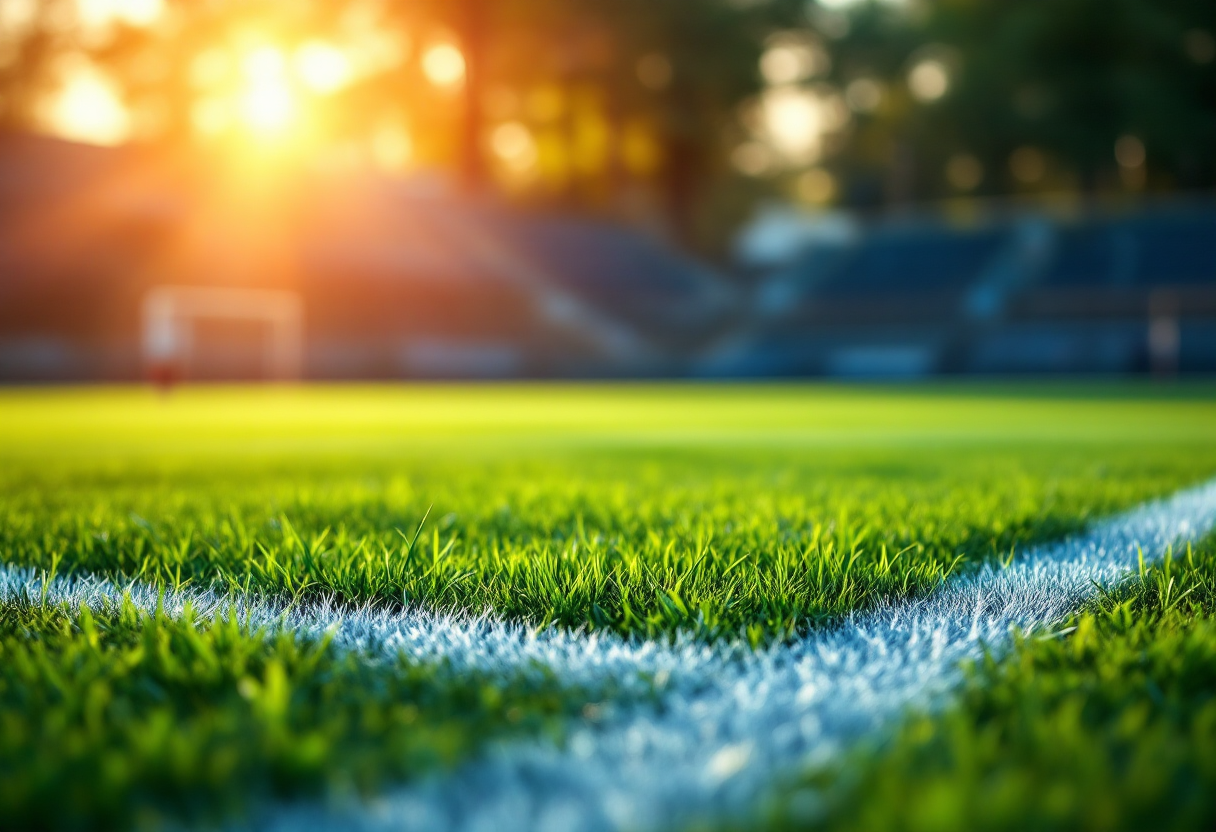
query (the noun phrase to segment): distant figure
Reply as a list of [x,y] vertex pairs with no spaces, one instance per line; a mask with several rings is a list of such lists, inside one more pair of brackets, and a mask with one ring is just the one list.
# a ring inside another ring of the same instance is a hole
[[160,361],[149,364],[147,371],[148,380],[164,395],[168,395],[171,390],[182,378],[181,370],[176,361]]
[[1150,297],[1149,303],[1148,350],[1151,370],[1156,377],[1171,377],[1177,375],[1179,367],[1180,333],[1177,296],[1171,292],[1157,289]]

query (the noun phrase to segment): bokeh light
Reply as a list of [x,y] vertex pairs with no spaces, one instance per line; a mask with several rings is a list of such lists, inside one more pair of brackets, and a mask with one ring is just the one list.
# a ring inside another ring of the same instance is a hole
[[1009,163],[1010,171],[1017,182],[1024,185],[1029,185],[1037,183],[1043,178],[1046,172],[1046,160],[1043,153],[1038,148],[1030,146],[1023,146],[1016,149],[1010,156]]
[[314,92],[321,94],[331,94],[345,87],[352,81],[353,69],[350,61],[344,52],[333,45],[320,41],[310,41],[297,48],[294,57],[296,71],[304,85]]
[[655,91],[661,91],[670,86],[673,76],[673,69],[670,59],[664,54],[660,52],[652,52],[639,59],[636,66],[636,74],[639,81],[646,88]]
[[845,101],[854,112],[861,113],[872,113],[881,105],[884,93],[882,85],[874,79],[867,77],[863,77],[850,81],[845,90]]
[[396,171],[405,168],[413,158],[413,140],[408,130],[400,124],[385,124],[378,128],[372,137],[371,144],[372,156],[378,167],[387,171]]
[[139,26],[146,26],[152,24],[160,17],[164,10],[163,0],[76,0],[76,12],[82,27],[94,30],[104,28],[117,23]]
[[537,146],[534,137],[525,125],[517,121],[512,121],[500,125],[492,132],[491,147],[495,155],[512,171],[517,173],[531,170],[537,161]]
[[215,97],[208,97],[196,101],[191,109],[191,119],[192,125],[197,132],[205,136],[216,136],[227,130],[232,121],[230,108],[225,100]]
[[766,91],[761,98],[761,116],[764,133],[772,147],[791,164],[802,164],[815,161],[819,153],[824,125],[823,110],[817,97],[810,92],[790,87],[781,87]]
[[731,155],[731,161],[736,170],[748,176],[756,177],[764,175],[772,168],[772,154],[766,146],[758,141],[749,141],[741,144],[734,149]]
[[922,102],[930,102],[935,101],[943,97],[949,89],[950,80],[948,68],[944,62],[938,59],[930,58],[916,63],[909,72],[907,77],[908,87],[915,98]]
[[796,181],[796,196],[803,202],[818,206],[829,203],[836,194],[837,188],[835,178],[827,171],[821,168],[813,168],[801,174]]
[[1145,163],[1146,152],[1143,142],[1135,135],[1123,135],[1115,143],[1114,152],[1116,160],[1122,168],[1139,168]]
[[1185,53],[1193,63],[1201,65],[1211,63],[1216,57],[1216,39],[1211,32],[1198,28],[1188,30],[1183,37],[1183,48]]
[[440,87],[453,87],[462,83],[464,79],[466,70],[464,56],[456,46],[446,43],[431,46],[424,54],[422,60],[422,68],[425,75],[430,82]]
[[765,50],[761,57],[760,64],[761,73],[767,83],[774,85],[790,84],[805,80],[815,74],[820,68],[821,60],[816,50],[808,42],[779,42]]
[[959,191],[972,191],[981,184],[984,174],[983,166],[975,156],[965,153],[961,153],[950,157],[946,167],[946,176],[952,188]]
[[1126,188],[1135,191],[1144,187],[1147,177],[1145,166],[1146,156],[1146,149],[1141,139],[1134,135],[1123,135],[1115,142],[1114,154],[1120,169],[1120,178]]
[[83,61],[73,61],[66,64],[62,86],[43,104],[41,117],[47,127],[63,137],[87,143],[101,145],[116,145],[128,140],[131,132],[130,114],[114,82],[100,70]]

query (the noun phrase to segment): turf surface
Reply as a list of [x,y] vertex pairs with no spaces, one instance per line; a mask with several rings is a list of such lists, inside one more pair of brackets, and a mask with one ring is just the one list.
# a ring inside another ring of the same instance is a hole
[[557,680],[532,673],[515,677],[452,671],[440,663],[374,661],[280,631],[273,636],[246,628],[235,617],[206,621],[142,613],[129,603],[75,613],[33,598],[0,607],[0,822],[7,829],[156,829],[171,821],[214,822],[277,798],[305,795],[355,796],[405,777],[441,772],[489,741],[513,735],[557,735],[578,719],[586,697]]
[[[882,598],[928,591],[952,573],[1079,528],[1090,520],[1209,477],[1216,469],[1216,399],[1208,388],[1073,385],[999,388],[664,387],[448,387],[183,390],[163,399],[140,389],[0,392],[0,547],[5,561],[63,573],[80,570],[159,583],[263,592],[294,599],[315,596],[497,614],[536,625],[605,628],[641,638],[691,630],[703,638],[780,639]],[[490,738],[548,730],[558,715],[577,713],[587,695],[561,687],[455,677],[438,667],[372,665],[326,653],[324,646],[263,638],[231,624],[197,625],[98,609],[85,619],[30,601],[4,610],[0,815],[56,828],[91,827],[240,810],[266,795],[370,788],[459,760]],[[949,724],[965,724],[977,690],[1016,690],[994,668]],[[289,690],[273,720],[253,691]],[[891,757],[903,777],[915,767],[909,750]],[[929,792],[943,792],[957,770],[944,770]],[[55,794],[72,794],[52,811]],[[407,721],[400,701],[417,709]]]

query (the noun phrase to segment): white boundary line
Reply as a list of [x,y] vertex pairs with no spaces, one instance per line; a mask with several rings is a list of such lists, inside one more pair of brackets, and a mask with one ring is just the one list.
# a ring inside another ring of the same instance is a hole
[[[1215,480],[1096,524],[1090,531],[1058,544],[1031,549],[1008,568],[986,567],[952,580],[925,599],[888,603],[797,642],[753,652],[736,646],[705,646],[683,636],[672,645],[552,630],[537,633],[485,617],[474,619],[371,608],[351,612],[324,605],[286,612],[281,605],[190,590],[165,595],[164,610],[172,616],[189,601],[203,617],[235,608],[258,624],[288,627],[313,636],[332,629],[336,646],[381,655],[403,652],[418,659],[443,658],[458,668],[525,672],[542,666],[573,685],[595,689],[614,684],[626,694],[651,692],[653,679],[662,687],[659,705],[619,705],[594,726],[579,726],[563,748],[531,739],[497,745],[448,776],[430,778],[393,791],[371,803],[327,808],[309,802],[279,807],[256,820],[254,829],[278,830],[609,830],[674,828],[698,819],[735,816],[753,805],[781,775],[831,759],[842,747],[892,723],[910,706],[938,708],[961,679],[960,662],[1008,645],[1012,628],[1036,628],[1061,619],[1102,586],[1111,586],[1137,567],[1140,553],[1154,561],[1170,546],[1192,541],[1216,527]],[[125,591],[145,610],[157,606],[157,590],[142,584],[119,585],[93,577],[57,578],[47,590],[48,599],[75,605],[119,598]],[[0,601],[43,591],[40,582],[30,570],[0,566]]]

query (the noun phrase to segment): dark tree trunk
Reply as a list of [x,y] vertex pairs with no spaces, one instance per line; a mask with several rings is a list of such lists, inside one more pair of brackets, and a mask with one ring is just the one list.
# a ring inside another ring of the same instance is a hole
[[484,135],[483,92],[484,59],[486,51],[487,7],[489,0],[462,0],[460,27],[460,39],[465,64],[464,109],[461,142],[460,171],[462,188],[469,193],[477,193],[484,190],[486,183],[486,168],[482,144]]

